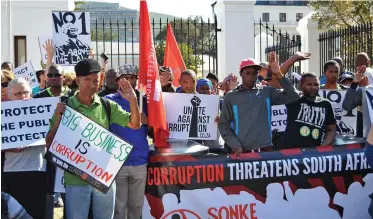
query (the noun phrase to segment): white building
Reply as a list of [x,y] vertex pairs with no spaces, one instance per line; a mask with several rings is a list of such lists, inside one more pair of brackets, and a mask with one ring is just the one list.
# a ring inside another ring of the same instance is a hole
[[1,62],[9,61],[14,64],[15,67],[23,64],[28,61],[31,61],[35,70],[41,69],[40,63],[41,61],[41,57],[38,39],[39,36],[52,36],[52,11],[65,11],[74,9],[74,0],[62,0],[46,1],[41,0],[37,1],[31,0],[26,0],[22,1],[18,0],[1,0]]

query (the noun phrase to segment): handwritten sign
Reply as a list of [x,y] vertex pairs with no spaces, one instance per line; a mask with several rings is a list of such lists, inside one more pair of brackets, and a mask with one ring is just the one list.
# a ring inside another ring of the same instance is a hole
[[274,105],[276,106],[272,106],[272,113],[271,122],[272,130],[276,130],[279,132],[284,132],[286,128],[287,120],[287,110],[285,105]]
[[129,144],[108,131],[96,123],[70,107],[66,107],[66,109],[54,138],[47,153],[46,157],[49,161],[66,171],[77,176],[102,192],[107,193],[118,172],[129,155],[133,147]]
[[14,69],[14,73],[17,78],[23,78],[27,81],[28,81],[31,87],[37,86],[39,83],[37,79],[37,77],[32,65],[31,61],[28,62]]
[[49,128],[49,120],[52,116],[60,97],[49,97],[51,98],[33,99],[25,101],[21,100],[17,101],[7,101],[1,103],[1,137],[2,141],[1,148],[3,150],[5,149],[18,148],[26,146],[38,146],[45,145],[45,138]]
[[217,140],[217,124],[214,119],[218,116],[219,100],[219,96],[215,95],[187,94],[175,93],[163,93],[167,119],[170,133],[170,138],[179,139],[194,139]]

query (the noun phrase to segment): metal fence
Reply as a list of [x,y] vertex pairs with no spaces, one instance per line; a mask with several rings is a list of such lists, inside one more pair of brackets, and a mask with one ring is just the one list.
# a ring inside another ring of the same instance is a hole
[[355,59],[356,55],[360,52],[366,52],[372,60],[373,56],[373,52],[372,45],[373,33],[372,22],[368,23],[350,26],[346,28],[342,28],[331,30],[324,32],[319,35],[320,57],[320,72],[323,72],[323,64],[334,57],[340,57],[343,59],[346,70],[353,72],[355,72]]
[[[178,43],[187,68],[191,68],[204,77],[209,72],[213,72],[217,73],[217,42],[216,38],[217,34],[216,21],[212,22],[210,20],[204,21],[200,18],[192,19],[187,19],[157,20],[153,19],[151,23],[156,50],[158,63],[162,66],[167,32],[167,24],[170,23],[173,28],[173,32]],[[139,59],[139,20],[133,20],[97,20],[91,22],[91,37],[93,49],[100,55],[103,51],[109,58],[108,67],[116,68],[118,66],[124,64],[129,64],[138,65]]]
[[[260,21],[254,25],[257,30],[259,29],[259,34],[256,34],[255,39],[256,49],[255,47],[256,55],[258,60],[267,60],[268,56],[270,52],[274,52],[278,55],[280,64],[284,62],[288,59],[295,54],[295,52],[301,50],[301,41],[300,36],[296,35],[291,36],[286,32],[282,32],[280,28],[277,32],[273,24],[271,28],[267,23],[262,23],[260,19]],[[291,67],[288,72],[288,76],[292,79],[291,73],[294,72],[301,73],[300,63],[297,63]]]

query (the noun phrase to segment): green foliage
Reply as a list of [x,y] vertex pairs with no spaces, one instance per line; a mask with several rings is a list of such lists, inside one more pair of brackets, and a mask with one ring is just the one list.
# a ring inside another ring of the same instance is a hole
[[74,12],[75,11],[79,11],[84,9],[84,5],[86,4],[84,0],[80,1],[76,1],[74,2],[75,6]]
[[[183,58],[185,64],[188,69],[191,69],[197,72],[197,67],[195,66],[199,66],[202,64],[202,60],[201,59],[198,55],[195,55],[194,51],[191,47],[184,43],[178,45]],[[165,41],[162,40],[156,44],[155,51],[156,49],[157,60],[160,65],[163,65],[164,59],[165,45]]]
[[109,41],[113,40],[113,41],[118,39],[118,33],[113,31],[112,33],[109,31],[105,31],[103,35],[103,33],[102,30],[97,30],[97,34],[96,31],[96,29],[91,29],[91,40],[94,41],[103,41],[105,38],[105,41]]
[[332,1],[312,0],[309,4],[310,7],[315,13],[312,18],[317,22],[320,29],[326,29],[340,27],[348,27],[353,25],[362,24],[373,21],[373,1],[356,1],[350,0],[344,1],[336,0]]

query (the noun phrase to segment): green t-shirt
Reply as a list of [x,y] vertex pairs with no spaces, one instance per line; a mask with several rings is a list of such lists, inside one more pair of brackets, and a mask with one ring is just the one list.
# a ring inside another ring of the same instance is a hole
[[[76,95],[72,96],[68,101],[68,106],[74,109],[98,124],[107,129],[109,129],[109,122],[107,121],[107,117],[105,109],[101,102],[100,97],[96,94],[91,104],[88,106],[81,104],[79,100]],[[130,118],[130,113],[123,110],[121,106],[114,102],[110,100],[108,100],[111,110],[111,119],[110,124],[114,123],[125,127],[128,125]],[[65,171],[64,177],[66,185],[87,185],[87,183],[75,176]],[[50,122],[49,130],[54,126],[56,118],[54,114]]]

